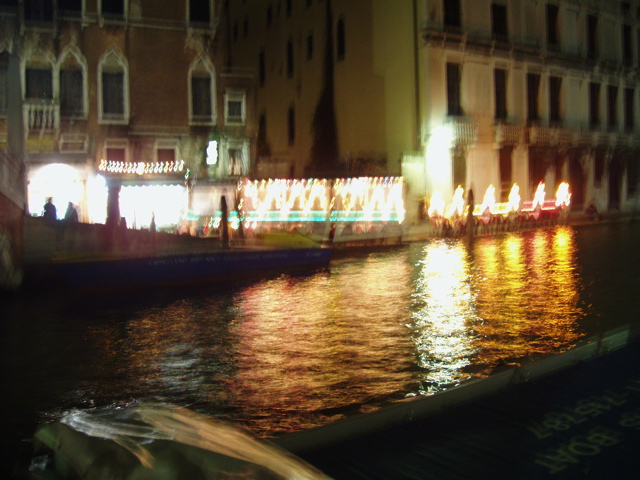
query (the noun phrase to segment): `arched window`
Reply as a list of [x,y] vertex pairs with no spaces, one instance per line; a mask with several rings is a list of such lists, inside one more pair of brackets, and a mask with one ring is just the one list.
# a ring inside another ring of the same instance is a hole
[[288,111],[288,143],[289,145],[293,145],[295,141],[295,111],[293,106],[291,106]]
[[189,116],[191,124],[199,124],[210,125],[215,124],[216,120],[215,100],[215,82],[214,67],[210,60],[203,56],[199,56],[193,63],[190,70],[189,90],[190,94],[190,114]]
[[129,92],[128,85],[129,81],[128,64],[123,55],[114,47],[101,58],[98,69],[98,82],[100,93],[98,97],[99,103],[99,120],[103,123],[107,123],[124,124],[128,122],[129,116]]
[[340,18],[337,23],[336,32],[336,55],[337,61],[343,61],[345,56],[346,50],[345,27],[344,19]]
[[49,55],[44,53],[38,49],[34,49],[26,58],[24,65],[23,74],[24,96],[25,100],[53,100],[54,96],[53,81],[53,67],[54,63],[53,58]]
[[85,59],[77,47],[73,46],[64,50],[60,56],[57,67],[58,72],[60,108],[60,114],[64,117],[86,117],[87,113],[87,64]]

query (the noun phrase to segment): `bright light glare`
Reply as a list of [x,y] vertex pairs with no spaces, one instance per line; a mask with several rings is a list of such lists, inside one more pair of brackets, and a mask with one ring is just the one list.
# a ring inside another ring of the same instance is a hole
[[105,179],[101,174],[94,177],[89,177],[87,184],[88,219],[90,223],[106,223],[107,201],[108,192]]
[[57,214],[58,218],[63,218],[69,201],[76,205],[81,205],[83,189],[83,183],[81,178],[77,169],[69,165],[56,163],[45,166],[35,171],[29,175],[28,198],[30,209],[32,213],[40,215],[44,205],[48,197],[53,197],[53,202],[57,209]]
[[123,186],[120,193],[120,208],[121,216],[125,217],[130,228],[148,228],[154,215],[156,226],[160,228],[174,227],[180,223],[181,216],[185,210],[186,194],[185,187],[180,185],[147,185],[143,186]]

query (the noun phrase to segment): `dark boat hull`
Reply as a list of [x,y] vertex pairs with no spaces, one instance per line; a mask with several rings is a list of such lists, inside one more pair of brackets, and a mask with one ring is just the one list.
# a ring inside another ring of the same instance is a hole
[[54,272],[69,286],[82,289],[95,289],[158,286],[163,285],[192,284],[205,282],[226,281],[239,278],[256,277],[282,272],[311,270],[325,266],[330,262],[331,250],[327,248],[300,248],[296,249],[237,249],[223,250],[206,253],[195,253],[160,256],[64,260],[53,261]]

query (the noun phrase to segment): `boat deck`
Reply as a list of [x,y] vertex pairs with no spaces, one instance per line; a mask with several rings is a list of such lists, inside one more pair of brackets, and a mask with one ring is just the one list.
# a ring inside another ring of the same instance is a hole
[[336,480],[379,479],[520,479],[636,478],[640,463],[640,345],[636,342],[606,355],[582,362],[572,367],[437,415],[312,451],[297,453],[303,458]]

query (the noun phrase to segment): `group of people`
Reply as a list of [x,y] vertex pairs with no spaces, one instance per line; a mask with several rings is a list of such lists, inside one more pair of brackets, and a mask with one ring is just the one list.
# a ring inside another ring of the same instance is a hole
[[[57,212],[57,208],[53,202],[53,198],[49,197],[43,208],[43,217],[49,219],[54,220],[58,220]],[[75,223],[78,222],[78,213],[73,203],[69,201],[67,209],[65,213],[64,220],[71,223]]]

